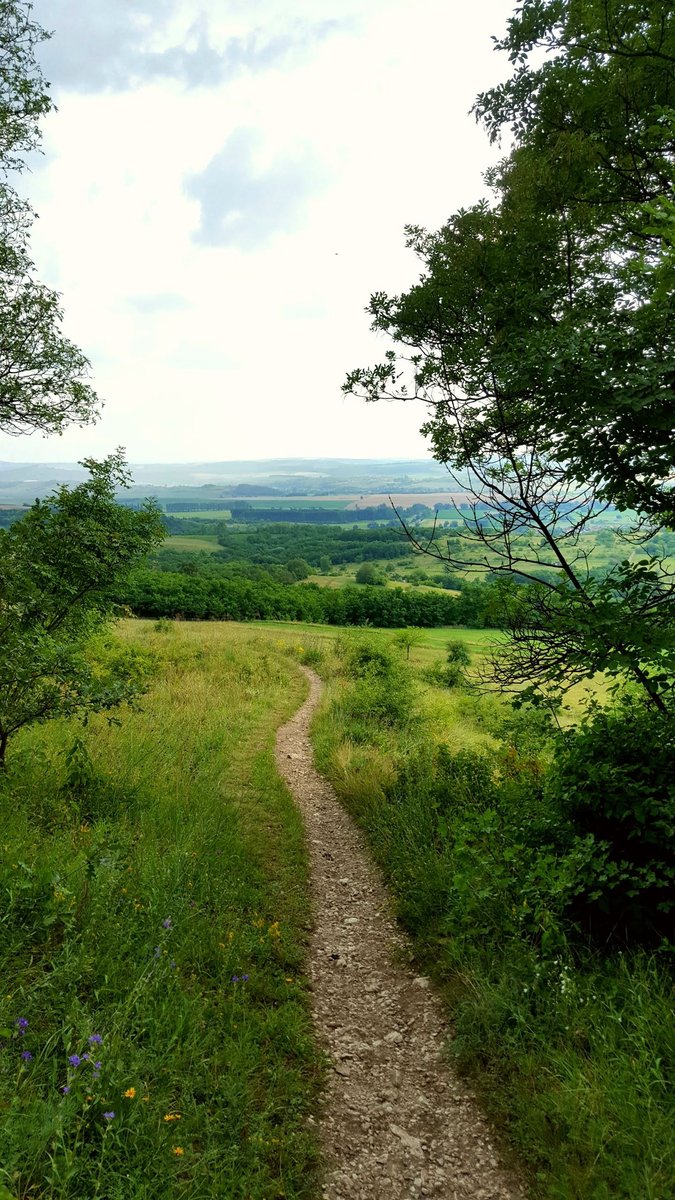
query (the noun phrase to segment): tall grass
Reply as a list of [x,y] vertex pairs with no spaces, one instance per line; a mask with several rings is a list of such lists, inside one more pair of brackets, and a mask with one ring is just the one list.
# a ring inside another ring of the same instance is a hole
[[557,889],[565,885],[558,862],[538,854],[539,840],[554,819],[539,783],[546,761],[539,729],[490,698],[474,699],[469,692],[415,688],[408,720],[383,724],[375,709],[366,725],[355,716],[364,700],[363,682],[353,674],[345,651],[324,668],[329,683],[313,734],[318,766],[331,777],[340,797],[364,829],[395,898],[398,915],[413,936],[420,966],[434,977],[445,996],[454,1031],[450,1049],[459,1066],[473,1078],[487,1108],[521,1158],[532,1165],[532,1194],[550,1200],[662,1200],[675,1193],[675,1145],[672,1094],[668,1086],[675,1039],[671,980],[664,958],[641,952],[593,951],[576,942],[562,919]]
[[274,730],[302,699],[304,682],[275,643],[228,626],[132,623],[120,635],[148,650],[155,680],[141,712],[126,713],[119,728],[94,719],[86,730],[64,724],[30,731],[14,748],[2,790],[0,959],[3,983],[0,1001],[0,1195],[23,1200],[138,1200],[307,1197],[315,1192],[316,1150],[305,1120],[315,1098],[321,1066],[312,1040],[303,972],[307,902],[307,870],[300,818],[273,765]]

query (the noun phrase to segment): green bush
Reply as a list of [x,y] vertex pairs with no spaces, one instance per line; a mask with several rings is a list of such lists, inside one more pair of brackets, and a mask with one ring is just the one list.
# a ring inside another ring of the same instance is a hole
[[570,915],[597,937],[618,936],[632,941],[649,942],[667,933],[675,906],[675,773],[672,768],[675,745],[675,720],[635,703],[626,702],[617,711],[596,710],[577,730],[567,733],[558,746],[548,788],[550,797],[570,823],[572,842],[570,853],[578,854],[582,844],[586,847],[585,860],[570,907]]

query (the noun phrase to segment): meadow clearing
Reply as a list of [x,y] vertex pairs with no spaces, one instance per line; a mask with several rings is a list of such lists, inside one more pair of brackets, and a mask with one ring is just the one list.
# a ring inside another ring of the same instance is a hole
[[[119,726],[95,716],[85,728],[60,721],[18,736],[0,790],[4,812],[1,877],[6,898],[0,932],[3,978],[11,981],[0,1001],[1,1192],[3,1200],[113,1200],[176,1197],[307,1198],[318,1195],[321,1165],[314,1131],[324,1067],[312,1034],[305,962],[308,928],[307,863],[300,816],[272,764],[275,729],[299,706],[307,688],[297,663],[318,669],[327,689],[313,730],[317,762],[366,834],[391,890],[399,919],[412,935],[419,967],[435,979],[456,1031],[450,1053],[473,1080],[507,1150],[531,1168],[532,1196],[558,1200],[663,1200],[673,1166],[664,1067],[671,1024],[666,980],[658,956],[603,954],[573,946],[544,883],[520,904],[543,903],[550,940],[530,937],[511,916],[524,866],[512,800],[458,848],[449,818],[440,819],[428,770],[439,750],[458,763],[457,794],[481,795],[489,775],[535,784],[548,753],[540,730],[499,701],[465,686],[441,687],[431,676],[446,660],[448,643],[462,642],[470,654],[469,677],[499,635],[491,630],[445,629],[381,631],[281,622],[241,624],[127,620],[116,633],[146,664],[150,688],[138,711],[122,712]],[[383,662],[380,682],[366,664]]]

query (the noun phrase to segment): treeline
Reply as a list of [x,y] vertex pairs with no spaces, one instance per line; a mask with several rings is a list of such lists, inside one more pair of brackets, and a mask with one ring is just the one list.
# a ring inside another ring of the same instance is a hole
[[257,527],[253,530],[230,530],[226,525],[218,537],[221,548],[214,556],[226,562],[243,561],[261,564],[284,564],[293,558],[302,558],[313,567],[328,567],[335,564],[407,557],[411,552],[410,543],[400,528],[382,527],[372,530],[351,530],[332,525],[318,530],[311,525],[272,524]]
[[395,519],[390,505],[371,506],[355,509],[316,508],[302,507],[295,508],[267,507],[253,507],[245,502],[229,505],[233,522],[263,521],[325,525],[382,521],[391,521]]
[[396,628],[408,626],[431,627],[458,625],[498,627],[494,588],[478,583],[466,585],[458,598],[439,591],[405,590],[398,588],[356,587],[330,589],[311,584],[284,585],[268,581],[255,581],[140,570],[133,573],[118,593],[118,601],[138,617],[164,617],[194,620],[292,620],[338,625],[370,625],[383,628]]
[[23,517],[28,509],[25,508],[8,508],[4,509],[0,509],[0,528],[8,528],[15,522]]

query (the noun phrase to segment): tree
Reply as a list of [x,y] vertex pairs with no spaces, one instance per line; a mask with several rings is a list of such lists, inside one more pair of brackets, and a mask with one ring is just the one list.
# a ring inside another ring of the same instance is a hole
[[97,398],[87,379],[89,364],[84,354],[60,331],[63,317],[59,294],[34,279],[34,266],[28,254],[28,237],[34,213],[18,196],[8,180],[24,167],[26,154],[40,147],[39,121],[53,106],[35,57],[35,46],[49,35],[30,19],[30,5],[17,0],[0,0],[0,431],[14,435],[39,430],[45,433],[59,432],[70,422],[82,424],[94,420]]
[[371,562],[364,562],[358,568],[355,574],[355,583],[362,585],[376,586],[383,583],[382,577],[376,567]]
[[568,294],[564,304],[544,303],[544,318],[522,342],[521,380],[529,380],[533,420],[557,458],[620,508],[635,508],[666,524],[675,521],[671,480],[675,467],[673,428],[673,387],[675,383],[675,12],[665,0],[522,0],[497,48],[507,52],[515,70],[508,82],[479,96],[474,109],[494,141],[506,125],[516,137],[516,149],[489,178],[498,190],[501,210],[517,226],[521,220],[549,228],[548,247],[558,246],[562,280],[567,274]]
[[140,510],[131,510],[115,503],[115,489],[129,481],[122,454],[118,451],[103,461],[84,460],[91,478],[73,489],[61,485],[49,499],[35,502],[22,519],[0,533],[0,764],[4,764],[8,739],[24,726],[61,716],[80,715],[112,708],[136,695],[138,683],[121,651],[103,666],[90,657],[92,637],[106,628],[116,611],[116,595],[131,566],[165,536],[159,511],[150,501]]
[[[447,466],[457,486],[473,496],[463,513],[462,553],[443,546],[434,529],[428,537],[411,535],[414,546],[461,569],[505,577],[503,596],[512,637],[509,654],[494,667],[503,687],[566,686],[599,670],[636,679],[654,707],[664,711],[675,677],[675,640],[672,579],[659,561],[620,564],[602,580],[593,576],[583,537],[609,503],[638,509],[650,523],[673,520],[673,494],[668,476],[675,462],[672,434],[674,369],[672,295],[664,286],[667,240],[652,215],[674,180],[671,110],[661,111],[673,92],[673,17],[656,4],[585,0],[526,0],[510,23],[506,45],[518,66],[512,82],[478,100],[477,108],[495,134],[508,114],[516,136],[515,149],[489,177],[496,199],[456,213],[437,234],[408,226],[408,243],[424,264],[420,281],[401,297],[376,293],[369,304],[374,327],[395,341],[381,365],[351,372],[343,389],[372,399],[417,397],[429,407],[425,426],[436,457]],[[531,50],[548,44],[558,52],[540,69],[524,64]],[[607,91],[612,116],[606,129],[601,99]]]

